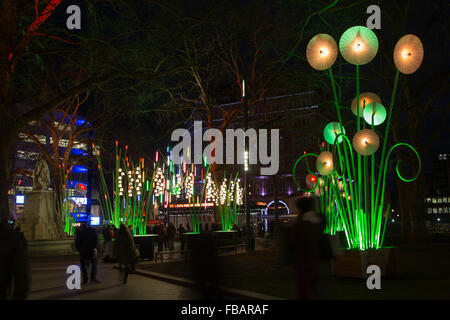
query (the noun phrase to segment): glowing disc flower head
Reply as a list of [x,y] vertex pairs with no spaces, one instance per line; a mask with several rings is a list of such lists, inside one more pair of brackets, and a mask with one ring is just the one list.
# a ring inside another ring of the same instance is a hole
[[400,72],[404,74],[410,74],[415,72],[420,66],[423,60],[424,51],[422,43],[420,39],[416,36],[412,34],[407,34],[400,39],[397,43],[395,47],[393,56],[395,65]]
[[363,113],[364,118],[367,123],[371,125],[373,124],[374,126],[382,124],[385,121],[386,117],[386,111],[385,107],[381,104],[377,102],[374,102],[370,103],[364,108]]
[[[337,122],[331,122],[325,126],[324,131],[324,137],[327,142],[328,143],[332,145],[335,143],[336,139],[337,136],[342,133],[345,134],[345,129],[343,126],[341,132],[341,127],[339,123]],[[342,142],[343,139],[341,135],[337,139],[338,143]]]
[[364,129],[357,132],[353,138],[352,144],[354,148],[357,153],[364,156],[368,156],[373,154],[379,149],[380,141],[378,135],[373,131],[369,129]]
[[356,65],[364,65],[373,60],[377,53],[378,49],[378,40],[374,32],[368,28],[363,26],[355,26],[346,30],[342,35],[339,42],[339,48],[342,55],[345,60],[350,63]]
[[[363,118],[363,109],[371,103],[372,103],[376,102],[381,104],[381,99],[377,94],[370,92],[359,93],[359,102],[360,100],[359,107],[359,116]],[[351,109],[354,115],[358,115],[356,106],[357,104],[357,97],[355,97],[352,101],[351,105]]]
[[327,69],[333,65],[336,60],[338,51],[336,42],[330,35],[326,34],[318,34],[309,41],[307,46],[306,53],[307,60],[311,67],[317,70],[323,70]]
[[326,176],[332,173],[334,169],[333,158],[333,156],[331,152],[327,151],[322,151],[318,156],[316,160],[316,168],[319,173],[324,176]]

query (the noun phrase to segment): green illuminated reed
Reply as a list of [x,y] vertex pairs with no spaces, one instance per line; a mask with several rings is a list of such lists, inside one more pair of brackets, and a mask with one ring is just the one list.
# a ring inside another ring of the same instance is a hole
[[222,231],[229,231],[233,229],[233,226],[238,224],[239,215],[238,217],[239,208],[242,204],[242,190],[240,187],[240,180],[238,177],[238,173],[236,173],[234,177],[230,174],[229,178],[226,177],[226,172],[224,172],[224,176],[220,188],[216,179],[215,182],[216,186],[218,186],[218,195],[216,204],[218,208],[220,216],[221,222]]
[[98,165],[100,180],[99,184],[101,196],[99,197],[104,221],[117,227],[122,223],[132,226],[134,234],[141,235],[145,235],[148,217],[151,211],[153,191],[153,181],[154,177],[153,172],[146,168],[144,164],[144,159],[140,159],[137,163],[132,163],[126,155],[128,147],[126,145],[124,154],[119,146],[116,140],[115,151],[115,163],[114,170],[111,174],[112,182],[112,194],[105,178],[105,173],[99,153],[96,156]]

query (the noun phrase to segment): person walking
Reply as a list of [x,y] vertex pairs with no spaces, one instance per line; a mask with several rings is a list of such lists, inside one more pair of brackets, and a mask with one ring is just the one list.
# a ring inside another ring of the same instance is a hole
[[111,256],[112,254],[112,244],[113,232],[110,226],[109,225],[105,225],[103,229],[104,245],[103,261],[106,262],[111,262],[112,258]]
[[21,232],[16,232],[11,229],[7,222],[0,223],[0,300],[10,299],[17,300],[23,300],[27,298],[29,290],[29,277],[26,240]]
[[121,280],[123,284],[127,284],[128,275],[133,269],[137,256],[137,252],[133,237],[132,236],[129,229],[125,224],[121,224],[118,232],[117,233],[113,247],[114,255],[119,264],[119,271],[121,276]]
[[181,223],[178,229],[179,233],[179,239],[181,243],[181,250],[184,250],[185,248],[185,237],[183,235],[186,231],[183,225]]
[[320,264],[323,257],[322,251],[323,219],[314,210],[314,199],[310,197],[303,197],[296,202],[296,206],[299,213],[297,222],[291,230],[290,234],[291,248],[293,248],[296,267],[295,269],[296,273],[298,299],[318,299],[318,284],[320,277]]
[[99,283],[96,277],[97,275],[97,243],[98,239],[96,231],[91,227],[86,224],[86,222],[82,222],[80,227],[76,235],[75,242],[75,246],[77,250],[80,254],[80,261],[82,274],[84,283],[88,283],[88,272],[89,266],[91,267],[90,280],[93,283]]
[[164,235],[163,225],[159,224],[156,229],[156,233],[158,234],[157,240],[158,244],[158,252],[159,252],[163,251]]
[[164,246],[164,250],[168,250],[169,248],[168,230],[168,224],[163,224],[162,227],[163,240]]
[[172,222],[170,222],[167,229],[167,235],[169,250],[173,251],[174,249],[174,242],[176,233],[176,229]]

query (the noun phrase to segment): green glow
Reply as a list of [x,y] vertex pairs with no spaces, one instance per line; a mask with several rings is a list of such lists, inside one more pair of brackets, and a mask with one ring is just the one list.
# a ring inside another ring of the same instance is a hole
[[[337,136],[341,133],[345,133],[345,129],[343,126],[341,127],[340,123],[336,122],[331,122],[325,126],[324,131],[324,137],[327,142],[331,145],[333,145],[335,141]],[[338,137],[337,139],[338,143],[342,143],[342,137]]]
[[386,115],[386,110],[382,104],[375,102],[373,103],[369,103],[363,110],[363,116],[366,122],[371,125],[375,125],[376,126],[381,124],[385,121],[387,114]]

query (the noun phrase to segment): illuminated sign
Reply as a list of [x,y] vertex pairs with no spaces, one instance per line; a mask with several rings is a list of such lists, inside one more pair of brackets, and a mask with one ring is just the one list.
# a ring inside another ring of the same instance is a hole
[[169,204],[169,208],[183,208],[200,207],[211,207],[215,205],[214,203],[198,203],[192,204],[186,203],[188,204]]
[[25,200],[25,196],[23,195],[16,195],[16,204],[24,204]]
[[90,221],[90,225],[95,226],[101,225],[100,224],[100,217],[91,216]]
[[73,201],[77,205],[87,205],[87,198],[85,197],[69,197],[69,199]]

